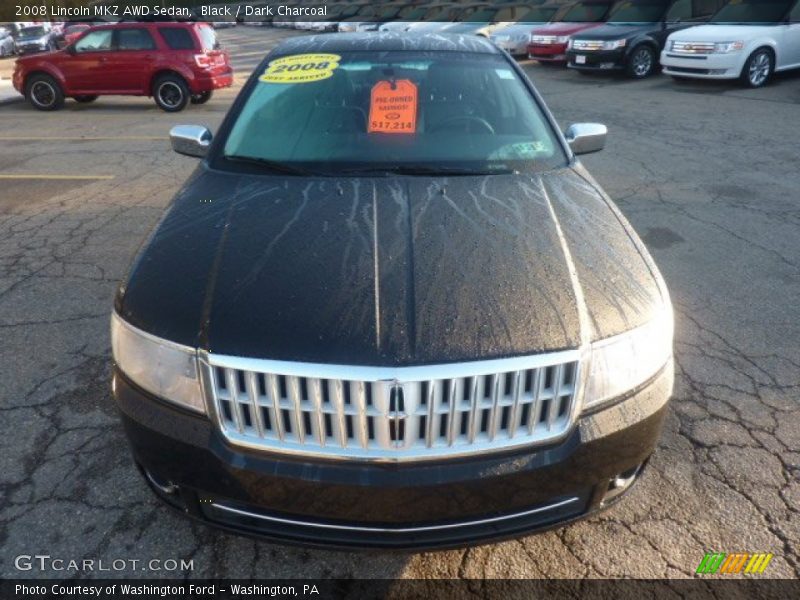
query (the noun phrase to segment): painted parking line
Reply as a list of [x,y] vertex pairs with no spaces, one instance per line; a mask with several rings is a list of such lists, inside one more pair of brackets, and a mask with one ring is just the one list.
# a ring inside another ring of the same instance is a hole
[[116,177],[112,175],[52,175],[30,174],[0,174],[0,180],[111,180]]

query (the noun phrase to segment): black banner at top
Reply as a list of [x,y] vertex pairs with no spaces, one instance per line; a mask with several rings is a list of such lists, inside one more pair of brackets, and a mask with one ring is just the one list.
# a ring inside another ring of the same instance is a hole
[[[425,20],[447,22],[465,20],[468,16],[489,23],[496,16],[511,20],[530,9],[543,4],[566,4],[566,0],[490,0],[486,2],[471,0],[456,0],[444,6],[442,0],[410,0],[406,2],[393,0],[119,0],[2,0],[0,8],[0,22],[49,21],[96,21],[111,22],[121,20],[194,20],[218,22],[260,22],[269,23],[275,20],[303,21],[336,20],[356,20],[366,22],[384,22],[400,20],[410,22]],[[499,12],[505,5],[506,11]]]

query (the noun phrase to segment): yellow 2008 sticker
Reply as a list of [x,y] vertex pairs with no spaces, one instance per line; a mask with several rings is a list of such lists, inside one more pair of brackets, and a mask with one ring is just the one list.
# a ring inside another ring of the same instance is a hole
[[289,84],[314,82],[326,79],[332,76],[334,71],[339,65],[340,56],[333,54],[303,54],[282,57],[271,61],[263,74],[259,77],[260,82]]

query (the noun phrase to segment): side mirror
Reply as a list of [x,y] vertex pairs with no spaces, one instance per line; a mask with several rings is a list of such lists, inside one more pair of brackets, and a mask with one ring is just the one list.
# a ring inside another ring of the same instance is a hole
[[602,150],[604,148],[608,131],[606,125],[595,123],[580,123],[571,125],[565,133],[566,139],[574,154],[578,155],[590,153]]
[[213,137],[211,133],[206,127],[193,125],[179,125],[172,128],[170,132],[170,139],[173,150],[178,153],[189,156],[202,158],[206,156]]

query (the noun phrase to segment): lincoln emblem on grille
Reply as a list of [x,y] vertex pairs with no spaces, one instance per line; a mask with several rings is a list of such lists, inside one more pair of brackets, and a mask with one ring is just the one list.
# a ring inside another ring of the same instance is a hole
[[401,447],[404,443],[407,414],[405,411],[405,403],[403,386],[395,381],[390,389],[389,405],[389,409],[386,416],[389,422],[389,432],[390,438],[395,447]]

